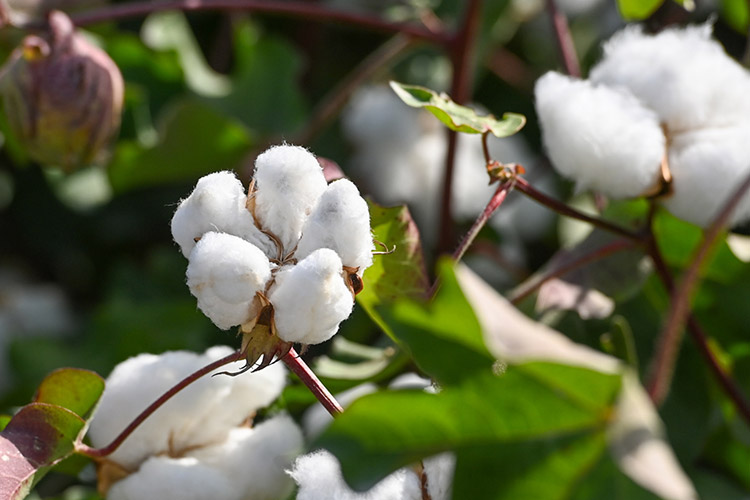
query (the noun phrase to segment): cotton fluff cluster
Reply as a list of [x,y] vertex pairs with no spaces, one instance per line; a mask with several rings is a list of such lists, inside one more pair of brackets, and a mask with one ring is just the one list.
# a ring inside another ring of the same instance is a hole
[[[564,175],[576,181],[578,189],[594,189],[615,198],[625,198],[658,193],[662,177],[662,160],[666,158],[671,176],[671,195],[660,199],[665,207],[678,217],[702,226],[709,224],[733,190],[750,172],[750,75],[724,52],[723,48],[711,38],[711,26],[704,25],[683,29],[669,29],[652,36],[643,33],[640,27],[628,27],[614,36],[604,47],[604,57],[592,70],[587,82],[549,72],[535,84],[536,106],[542,127],[544,144],[555,167]],[[750,197],[746,197],[736,210],[730,222],[734,224],[750,218]]]
[[172,220],[172,235],[188,258],[187,283],[201,310],[222,330],[241,324],[246,333],[257,327],[269,328],[283,342],[314,344],[325,341],[335,334],[341,321],[348,317],[353,307],[353,294],[361,289],[360,276],[372,262],[373,242],[370,227],[368,206],[353,183],[343,179],[327,184],[317,159],[304,148],[285,145],[271,148],[257,157],[253,182],[247,194],[237,178],[231,172],[218,172],[201,178],[191,195],[181,202]]
[[[100,481],[108,487],[107,500],[125,500],[151,498],[170,499],[258,500],[285,499],[293,486],[284,471],[303,447],[302,433],[289,416],[278,415],[254,427],[247,424],[257,410],[270,404],[283,390],[286,374],[283,364],[274,364],[267,369],[240,377],[203,377],[171,398],[135,430],[99,469]],[[178,351],[160,355],[142,354],[119,364],[108,377],[105,390],[90,426],[89,435],[93,445],[99,447],[107,445],[146,407],[175,384],[196,370],[232,352],[229,347],[213,347],[201,355]]]

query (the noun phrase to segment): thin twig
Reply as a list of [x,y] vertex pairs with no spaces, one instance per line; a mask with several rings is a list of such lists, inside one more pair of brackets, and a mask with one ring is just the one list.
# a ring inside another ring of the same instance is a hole
[[514,305],[518,304],[538,289],[549,280],[563,276],[585,265],[634,246],[634,242],[628,239],[621,239],[609,243],[598,248],[582,256],[555,269],[553,269],[540,276],[535,280],[511,295],[509,299]]
[[302,18],[306,21],[331,22],[354,28],[363,28],[384,33],[399,33],[414,38],[426,40],[441,44],[446,42],[447,37],[444,33],[431,30],[421,26],[409,23],[394,23],[377,17],[329,8],[324,4],[300,1],[254,0],[164,0],[162,1],[137,1],[119,4],[114,4],[72,15],[71,18],[76,26],[83,26],[101,22],[147,15],[155,12],[169,10],[195,11],[206,10],[239,10],[261,12],[267,14]]
[[79,453],[94,458],[104,457],[114,452],[135,430],[138,426],[176,394],[187,387],[191,384],[205,375],[225,365],[243,358],[241,351],[237,351],[211,363],[188,376],[179,382],[168,391],[163,394],[155,401],[145,409],[109,444],[102,448],[93,448],[81,442],[76,443],[75,450]]
[[515,188],[521,192],[551,209],[559,214],[589,223],[598,228],[634,241],[642,243],[644,238],[639,234],[631,230],[624,227],[597,217],[586,214],[575,209],[559,201],[552,198],[537,190],[524,179],[519,177],[516,182]]
[[750,176],[749,174],[722,207],[721,211],[717,214],[709,227],[705,230],[703,241],[695,252],[690,265],[684,273],[680,284],[673,290],[668,318],[657,342],[657,350],[650,369],[650,374],[647,384],[647,389],[653,401],[658,405],[662,403],[668,394],[686,321],[690,311],[692,297],[700,279],[700,272],[719,240],[719,236],[725,229],[731,215],[737,205],[750,187]]
[[335,398],[296,352],[293,348],[281,359],[290,370],[298,376],[301,380],[315,396],[325,409],[334,417],[343,412],[343,409]]
[[580,66],[566,16],[558,10],[555,0],[546,0],[547,10],[551,19],[563,63],[566,73],[577,78],[581,76]]
[[510,180],[500,184],[490,200],[482,212],[475,221],[461,242],[452,255],[453,260],[457,262],[461,260],[467,250],[486,223],[495,211],[504,201],[508,193],[513,187],[514,181]]

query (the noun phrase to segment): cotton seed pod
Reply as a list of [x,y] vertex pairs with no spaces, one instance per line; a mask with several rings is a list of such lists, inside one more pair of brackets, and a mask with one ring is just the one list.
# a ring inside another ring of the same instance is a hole
[[270,239],[261,233],[254,223],[252,215],[246,207],[247,196],[241,183],[232,172],[223,171],[210,174],[201,178],[188,198],[182,200],[171,221],[171,229],[173,238],[179,245],[184,256],[189,256],[197,241],[205,233],[212,231],[231,234],[243,238],[267,252],[273,248]]
[[283,247],[283,254],[287,255],[294,250],[300,237],[303,224],[327,186],[322,169],[314,156],[305,149],[298,146],[283,145],[270,148],[258,156],[255,164],[254,183],[257,190],[254,194],[254,213],[263,228],[276,235]]
[[285,341],[306,344],[317,344],[326,341],[335,334],[340,323],[350,315],[353,308],[353,297],[342,276],[343,266],[337,253],[331,249],[323,248],[314,251],[295,265],[282,268],[276,276],[274,286],[269,293],[269,300],[273,305],[275,313],[274,319],[278,336]]
[[268,258],[258,247],[238,237],[224,233],[209,232],[203,235],[190,254],[187,272],[187,283],[191,292],[198,300],[198,307],[222,330],[247,322],[255,313],[253,306],[256,293],[263,290],[271,275],[271,268]]
[[541,124],[543,142],[553,164],[559,172],[576,181],[577,190],[594,189],[614,198],[637,197],[651,190],[658,185],[661,161],[665,153],[665,138],[656,114],[625,90],[607,87],[549,72],[537,81],[535,88],[536,108]]
[[33,35],[27,36],[11,57],[0,85],[5,110],[11,130],[24,146],[30,157],[41,163],[60,166],[67,171],[95,161],[105,146],[119,129],[123,99],[124,82],[118,68],[105,52],[93,45],[80,34],[75,32],[72,22],[63,12],[53,11],[48,16],[49,34],[43,37]]
[[322,248],[332,249],[339,255],[344,266],[355,269],[361,275],[364,270],[372,264],[373,241],[370,224],[369,208],[354,184],[345,178],[331,183],[322,194],[317,204],[303,226],[302,233],[295,256],[299,259],[303,259],[317,249]]

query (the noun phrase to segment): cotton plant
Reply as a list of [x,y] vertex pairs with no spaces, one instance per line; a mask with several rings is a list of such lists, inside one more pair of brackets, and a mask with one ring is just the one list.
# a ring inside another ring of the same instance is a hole
[[[676,216],[700,226],[706,226],[712,221],[735,188],[750,172],[750,150],[747,146],[750,128],[750,74],[726,54],[720,44],[711,38],[711,26],[707,24],[682,29],[671,28],[655,35],[645,34],[640,26],[631,26],[614,35],[605,45],[603,59],[592,68],[587,81],[551,72],[539,79],[535,87],[536,107],[542,128],[544,145],[556,169],[565,176],[575,181],[578,190],[592,189],[616,199],[653,196]],[[745,196],[733,213],[730,225],[750,220],[750,197]]]
[[362,273],[372,264],[373,241],[367,204],[352,181],[340,179],[327,184],[321,167],[315,157],[301,146],[282,145],[270,148],[257,157],[253,180],[247,192],[233,173],[227,171],[214,173],[201,178],[190,195],[181,202],[173,217],[171,226],[174,239],[188,259],[187,283],[201,311],[223,330],[240,325],[248,368],[262,357],[261,368],[287,353],[295,342],[305,345],[323,343],[336,333],[340,323],[351,314],[354,296],[362,289]]
[[[286,382],[286,371],[282,364],[275,364],[261,371],[237,377],[203,377],[185,388],[162,405],[148,418],[112,453],[98,462],[99,487],[109,500],[155,498],[168,499],[265,500],[283,499],[292,491],[293,484],[284,471],[303,448],[302,432],[289,416],[281,413],[253,426],[255,412],[271,404],[280,394]],[[182,351],[168,352],[160,355],[142,354],[118,364],[106,381],[106,387],[90,425],[88,435],[94,446],[106,446],[151,402],[182,379],[196,370],[231,353],[231,348],[219,345],[199,354]],[[239,369],[242,362],[236,361],[229,368]]]

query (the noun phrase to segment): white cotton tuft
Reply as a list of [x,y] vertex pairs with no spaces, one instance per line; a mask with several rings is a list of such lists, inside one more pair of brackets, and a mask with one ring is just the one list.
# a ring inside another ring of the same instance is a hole
[[656,184],[665,147],[665,140],[657,115],[642,105],[640,101],[627,92],[602,86],[597,86],[550,71],[538,80],[535,87],[536,107],[542,130],[543,141],[551,160],[558,171],[575,181],[579,190],[592,189],[616,198],[637,197]]
[[452,488],[456,462],[456,456],[450,452],[446,452],[423,459],[424,471],[427,478],[428,491],[432,500],[450,500],[452,497]]
[[372,264],[373,239],[371,231],[369,209],[367,203],[361,196],[356,186],[346,178],[331,182],[323,193],[302,229],[302,236],[295,256],[299,259],[303,259],[319,248],[328,248],[334,250],[340,257],[343,265],[359,269],[359,275]]
[[256,160],[254,178],[256,183],[255,204],[255,214],[263,228],[275,234],[280,240],[286,253],[292,252],[297,243],[305,220],[327,186],[322,169],[314,156],[304,148],[298,146],[282,145],[273,147],[260,154]]
[[198,300],[198,308],[220,328],[225,329],[247,322],[250,318],[253,300],[257,292],[263,290],[271,275],[270,263],[265,254],[256,246],[238,237],[224,233],[209,232],[203,235],[190,254],[187,272],[187,283],[191,292]]
[[259,246],[265,251],[271,248],[271,242],[254,224],[252,215],[246,208],[246,194],[241,183],[232,172],[223,171],[207,175],[199,180],[190,196],[181,202],[172,219],[171,226],[173,238],[179,245],[184,256],[188,257],[194,246],[196,240],[209,231],[229,233],[243,238]]
[[[705,227],[711,223],[726,202],[750,172],[750,124],[742,127],[732,127],[703,130],[676,135],[670,148],[669,163],[673,178],[673,195],[662,200],[662,204],[676,216],[700,226]],[[731,225],[750,220],[750,196],[745,195],[729,220]]]
[[208,498],[215,500],[237,500],[232,483],[233,479],[191,457],[173,458],[166,456],[153,456],[144,462],[138,471],[115,483],[107,493],[106,500],[139,500],[148,499],[171,500],[204,500]]
[[422,500],[421,489],[418,477],[414,472],[405,468],[398,470],[385,478],[368,491],[363,493],[358,493],[352,490],[345,482],[342,476],[339,463],[335,456],[325,450],[320,450],[301,456],[295,461],[293,469],[289,473],[299,486],[297,500],[318,500],[327,498],[339,500]]
[[353,307],[353,298],[342,276],[342,263],[335,251],[326,248],[316,250],[295,265],[284,268],[276,275],[275,286],[270,290],[269,299],[274,307],[274,319],[279,337],[284,341],[308,344],[316,344],[326,341],[336,333],[340,323],[350,315]]
[[[240,377],[204,377],[191,384],[164,404],[138,427],[109,458],[127,468],[134,469],[149,456],[165,453],[171,449],[181,450],[223,441],[232,426],[237,426],[254,412],[279,396],[284,385],[285,373],[283,366],[276,364],[256,373],[247,373]],[[170,388],[190,374],[212,362],[233,352],[230,347],[212,347],[203,355],[182,351],[167,352],[161,355],[142,354],[118,364],[107,379],[105,389],[90,426],[89,435],[94,446],[100,447],[108,444],[144,409]],[[241,364],[237,361],[221,370],[237,370]]]
[[736,124],[750,114],[750,77],[745,69],[727,55],[719,43],[711,39],[712,27],[708,24],[680,29],[674,28],[665,30],[655,35],[644,34],[639,26],[628,27],[613,36],[604,46],[604,58],[591,70],[590,79],[594,82],[626,88],[657,113],[672,134],[697,128],[718,127]]

